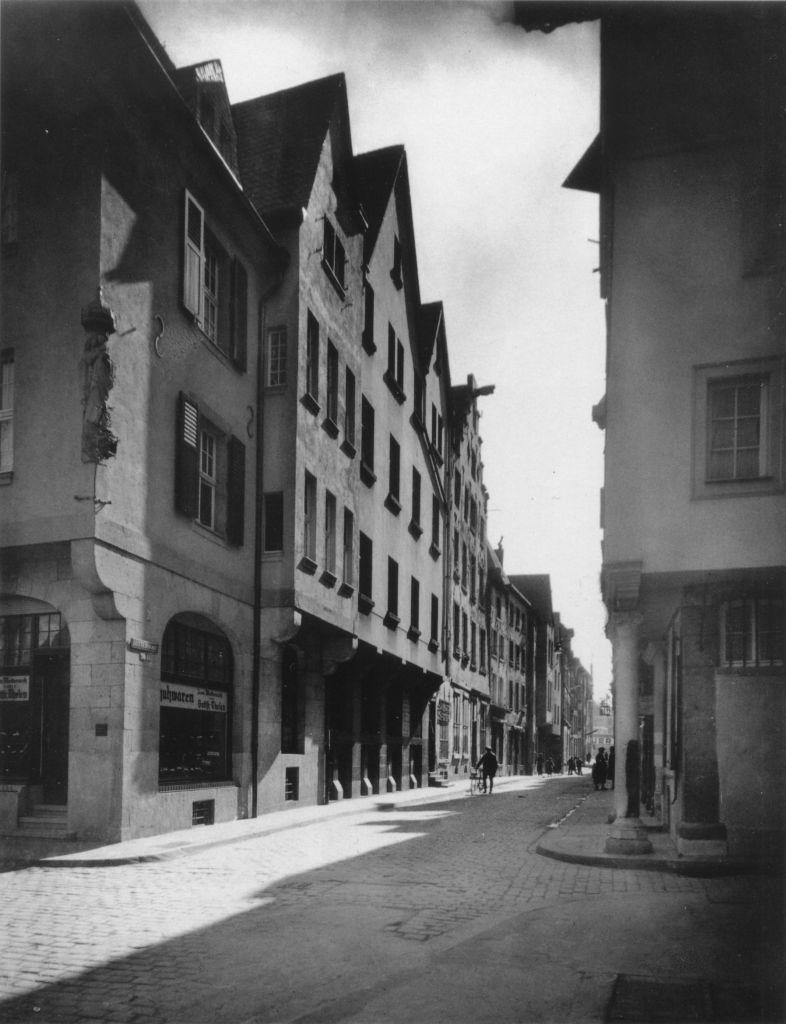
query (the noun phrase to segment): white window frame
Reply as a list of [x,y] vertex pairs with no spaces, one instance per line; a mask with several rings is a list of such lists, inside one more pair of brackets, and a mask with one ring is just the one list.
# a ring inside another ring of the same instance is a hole
[[199,463],[198,522],[210,530],[216,530],[216,505],[218,474],[217,468],[218,458],[219,439],[213,431],[201,425],[199,437]]
[[284,386],[287,382],[287,332],[285,327],[276,327],[268,331],[266,386],[270,388]]
[[[783,654],[786,633],[785,606],[783,598],[779,596],[766,594],[752,594],[734,598],[722,604],[720,610],[720,634],[719,663],[721,667],[728,669],[754,669],[764,672],[782,667],[784,663]],[[727,645],[730,633],[729,626],[731,613],[734,608],[742,609],[744,626],[743,633],[744,650],[740,658],[728,657]],[[766,614],[769,620],[775,615],[779,625],[771,632],[780,634],[781,657],[765,659],[762,652],[762,637],[764,633],[762,626],[762,617]],[[767,606],[766,612],[762,606]]]
[[[694,499],[733,497],[781,492],[784,488],[784,359],[777,357],[708,364],[694,367],[693,396],[693,444],[692,495]],[[758,380],[763,388],[761,394],[759,452],[759,475],[755,477],[716,479],[710,478],[711,427],[711,408],[710,393],[713,386],[749,383]]]
[[[203,320],[205,240],[205,222],[204,209],[186,189],[185,196],[184,244],[184,271],[183,302],[187,310],[192,313],[197,323],[201,326]],[[193,211],[195,231],[191,231],[191,215]]]

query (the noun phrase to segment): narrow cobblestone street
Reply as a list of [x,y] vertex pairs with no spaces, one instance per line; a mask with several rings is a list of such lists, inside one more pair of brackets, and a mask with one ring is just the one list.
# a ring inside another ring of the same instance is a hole
[[581,800],[594,798],[589,778],[565,777],[508,781],[491,798],[446,791],[444,800],[385,809],[375,802],[359,813],[325,820],[163,862],[80,868],[29,867],[0,875],[4,925],[0,1020],[15,1022],[142,1022],[415,1021],[602,1021],[617,975],[762,985],[779,976],[782,955],[777,936],[781,903],[770,877],[688,878],[665,872],[620,870],[568,864],[535,854],[536,840]]

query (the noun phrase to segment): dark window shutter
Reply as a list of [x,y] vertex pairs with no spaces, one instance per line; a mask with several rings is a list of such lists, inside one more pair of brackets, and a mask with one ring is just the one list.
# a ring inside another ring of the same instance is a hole
[[240,370],[245,371],[247,366],[247,351],[248,283],[247,273],[240,260],[232,259],[232,294],[231,313],[232,357]]
[[180,392],[177,407],[176,434],[175,506],[178,511],[194,519],[198,512],[198,494],[199,472],[198,468],[199,450],[199,420],[198,407]]
[[234,436],[229,439],[228,450],[227,513],[226,530],[227,541],[234,546],[242,546],[244,542],[245,463],[245,445]]

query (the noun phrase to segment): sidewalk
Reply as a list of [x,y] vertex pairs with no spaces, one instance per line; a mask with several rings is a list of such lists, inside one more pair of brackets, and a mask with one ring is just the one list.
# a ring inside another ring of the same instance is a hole
[[686,858],[678,853],[672,837],[656,819],[641,818],[653,848],[652,853],[636,855],[609,854],[604,849],[610,829],[610,819],[614,805],[614,791],[590,789],[561,821],[551,826],[538,843],[536,850],[541,855],[570,863],[638,870],[667,871],[686,876],[706,877],[761,871],[764,866],[740,859],[711,857]]

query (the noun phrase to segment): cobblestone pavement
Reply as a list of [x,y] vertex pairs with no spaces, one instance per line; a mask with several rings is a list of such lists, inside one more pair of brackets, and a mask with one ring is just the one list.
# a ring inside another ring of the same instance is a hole
[[664,873],[571,865],[538,856],[533,848],[547,827],[564,816],[592,788],[587,778],[559,777],[512,782],[490,797],[447,794],[444,801],[385,810],[378,807],[166,861],[101,868],[27,868],[0,875],[4,937],[0,971],[0,1022],[138,1022],[144,1024],[328,1021],[527,1021],[601,1020],[618,974],[712,979],[766,984],[783,971],[776,912],[783,907],[769,880],[753,876],[700,879]]

